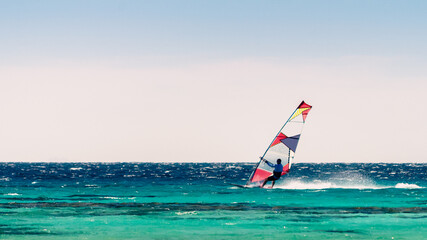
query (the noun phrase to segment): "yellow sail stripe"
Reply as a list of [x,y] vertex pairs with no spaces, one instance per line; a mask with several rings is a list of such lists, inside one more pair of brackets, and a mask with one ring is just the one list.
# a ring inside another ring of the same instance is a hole
[[311,108],[301,108],[297,110],[290,119],[289,121],[293,120],[293,119],[299,115],[304,111],[309,109]]

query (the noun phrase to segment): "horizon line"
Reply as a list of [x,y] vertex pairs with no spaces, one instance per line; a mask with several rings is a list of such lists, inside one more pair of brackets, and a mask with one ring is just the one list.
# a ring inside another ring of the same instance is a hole
[[[113,161],[109,162],[95,161],[58,161],[53,162],[47,161],[0,161],[0,164],[5,163],[102,163],[106,164],[111,163],[160,163],[164,164],[185,163],[240,163],[251,164],[255,164],[258,162],[159,162],[137,161]],[[427,164],[427,162],[299,162],[297,163],[292,163],[294,166],[294,164],[303,163],[315,164],[334,163],[344,164],[363,163],[367,163],[378,164],[382,163],[391,164]]]

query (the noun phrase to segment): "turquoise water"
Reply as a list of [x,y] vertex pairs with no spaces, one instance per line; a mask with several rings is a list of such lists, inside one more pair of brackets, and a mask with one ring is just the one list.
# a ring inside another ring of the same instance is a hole
[[206,239],[427,239],[427,164],[294,164],[291,173],[278,182],[275,189],[243,189],[229,185],[229,183],[243,184],[253,168],[254,163],[175,163],[165,164],[143,163],[2,163],[0,167],[0,239]]

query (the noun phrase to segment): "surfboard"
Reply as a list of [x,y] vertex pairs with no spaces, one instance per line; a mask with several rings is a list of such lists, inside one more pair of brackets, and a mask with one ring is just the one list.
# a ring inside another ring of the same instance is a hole
[[[229,183],[229,185],[235,186],[241,188],[261,188],[260,186],[250,185],[245,185],[235,184]],[[265,186],[262,188],[267,189],[272,189],[272,187],[270,186]]]
[[242,185],[229,183],[229,185],[235,186],[241,188],[248,188],[250,187],[246,185]]

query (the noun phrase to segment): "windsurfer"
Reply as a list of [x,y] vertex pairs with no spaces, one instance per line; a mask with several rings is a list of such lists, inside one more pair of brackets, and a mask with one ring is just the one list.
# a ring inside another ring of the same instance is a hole
[[274,185],[276,180],[280,179],[280,178],[282,174],[283,169],[283,165],[281,163],[281,159],[277,159],[277,164],[272,163],[262,158],[260,159],[265,162],[269,166],[274,168],[273,174],[266,179],[264,181],[261,186],[262,189],[268,181],[272,181],[272,188]]

